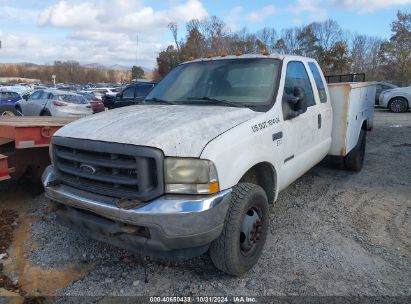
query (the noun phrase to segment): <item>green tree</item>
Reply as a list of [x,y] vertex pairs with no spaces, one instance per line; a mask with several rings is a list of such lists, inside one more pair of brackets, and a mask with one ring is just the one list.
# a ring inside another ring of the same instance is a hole
[[145,74],[144,70],[139,66],[133,66],[131,70],[131,75],[132,79],[139,79],[144,78]]
[[175,67],[180,63],[179,58],[179,52],[175,49],[173,45],[169,45],[166,50],[161,51],[158,56],[156,60],[157,60],[157,67],[154,71],[154,79],[158,81],[159,80],[160,80],[166,75]]
[[397,19],[391,25],[391,29],[392,35],[389,41],[384,42],[381,46],[381,50],[380,55],[385,66],[385,72],[388,78],[390,78],[401,85],[405,85],[411,81],[411,13],[402,13],[398,10],[397,15]]

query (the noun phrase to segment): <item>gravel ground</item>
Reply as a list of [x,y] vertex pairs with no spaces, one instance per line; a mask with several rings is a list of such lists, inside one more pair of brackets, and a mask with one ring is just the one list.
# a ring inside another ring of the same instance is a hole
[[[86,270],[83,276],[55,292],[59,295],[99,296],[103,300],[105,296],[120,295],[240,295],[256,296],[260,295],[361,296],[411,296],[411,113],[393,114],[383,110],[377,110],[374,129],[367,137],[367,149],[364,167],[360,173],[352,173],[331,168],[325,162],[315,167],[280,194],[278,201],[271,207],[270,232],[263,254],[258,264],[248,273],[238,278],[230,277],[216,270],[207,255],[186,261],[147,260],[143,263],[140,257],[114,247],[88,239],[58,225],[46,199],[41,195],[32,200],[31,207],[23,215],[34,219],[31,223],[31,239],[25,241],[28,262],[34,266],[59,269],[68,265],[75,265]],[[145,278],[143,264],[147,265],[148,283],[144,282]],[[12,191],[7,188],[0,191]]]

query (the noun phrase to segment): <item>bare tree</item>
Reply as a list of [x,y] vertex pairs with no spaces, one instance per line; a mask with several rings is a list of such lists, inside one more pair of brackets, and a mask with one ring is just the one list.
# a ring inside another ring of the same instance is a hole
[[172,34],[178,53],[180,50],[180,48],[178,40],[178,27],[177,23],[173,22],[170,22],[168,25],[168,27],[170,30]]

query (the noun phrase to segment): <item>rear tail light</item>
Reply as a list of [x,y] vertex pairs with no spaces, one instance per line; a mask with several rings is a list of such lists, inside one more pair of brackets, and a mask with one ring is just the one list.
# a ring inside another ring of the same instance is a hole
[[59,101],[52,101],[52,104],[55,106],[67,106],[67,103]]

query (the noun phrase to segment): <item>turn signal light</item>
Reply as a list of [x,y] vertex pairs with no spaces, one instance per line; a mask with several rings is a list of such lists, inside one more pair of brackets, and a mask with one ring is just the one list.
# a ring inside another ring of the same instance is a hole
[[228,55],[228,51],[223,51],[220,56],[223,57],[227,56]]
[[266,49],[260,52],[262,53],[260,54],[265,55],[270,55],[269,51]]

